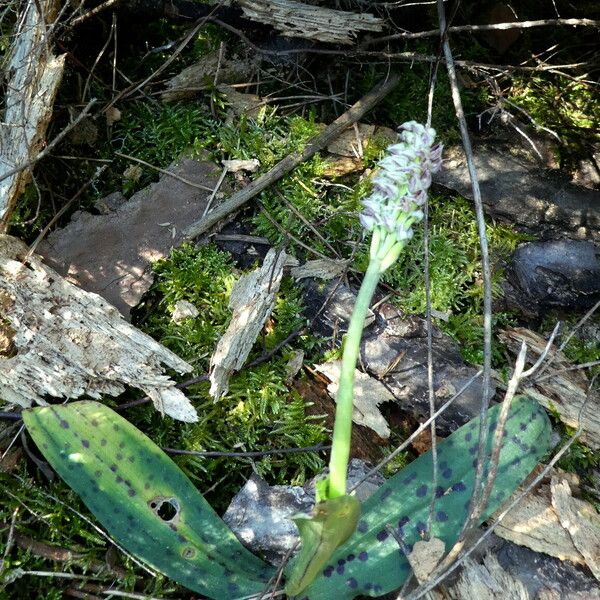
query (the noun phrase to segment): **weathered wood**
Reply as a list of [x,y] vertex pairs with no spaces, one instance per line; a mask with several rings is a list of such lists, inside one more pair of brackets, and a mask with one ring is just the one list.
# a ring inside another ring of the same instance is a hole
[[0,318],[11,326],[14,355],[0,358],[0,399],[26,408],[34,404],[46,404],[45,397],[76,398],[85,395],[96,398],[106,395],[117,396],[129,386],[143,390],[152,400],[158,410],[177,419],[188,422],[197,421],[197,414],[191,403],[164,372],[163,365],[181,373],[191,371],[191,366],[144,333],[124,321],[117,309],[95,294],[86,292],[68,282],[34,255],[26,259],[28,247],[15,238],[0,234]]
[[384,20],[368,13],[357,13],[342,11],[306,4],[292,0],[239,0],[239,4],[247,18],[258,23],[271,25],[287,37],[296,37],[330,43],[345,44],[352,44],[358,31],[370,31],[379,32],[383,30]]
[[[542,373],[532,382],[526,379],[522,392],[538,401],[542,405],[550,410],[557,412],[562,422],[575,429],[579,426],[580,419],[582,428],[581,440],[592,448],[600,449],[600,412],[598,408],[600,401],[597,392],[592,391],[588,401],[588,390],[589,382],[583,370],[565,370],[574,367],[564,355],[556,350],[550,350],[548,358],[553,355],[554,359],[548,371]],[[528,345],[528,361],[532,365],[542,353],[547,343],[543,337],[525,328],[512,328],[500,332],[499,337],[509,348],[513,354],[517,354],[523,340]],[[505,386],[499,373],[493,375],[499,388]]]
[[229,307],[233,313],[228,329],[219,341],[211,360],[210,393],[216,400],[228,391],[229,377],[233,372],[242,368],[260,332],[274,307],[275,299],[281,283],[286,257],[285,252],[272,249],[266,255],[262,267],[242,276],[233,287],[229,302]]
[[348,127],[360,119],[398,85],[401,76],[393,73],[357,102],[346,112],[338,118],[323,131],[308,142],[301,153],[293,153],[287,156],[266,173],[254,180],[251,184],[240,190],[201,219],[189,227],[185,232],[185,238],[196,238],[207,231],[222,219],[234,211],[240,208],[259,193],[327,146],[335,139]]
[[61,4],[56,0],[41,0],[20,3],[21,9],[13,36],[14,40],[5,72],[8,80],[5,99],[6,108],[0,123],[0,231],[6,231],[10,215],[18,199],[31,179],[31,164],[43,145],[55,98],[62,76],[66,55],[56,56],[52,53],[49,38],[50,26]]

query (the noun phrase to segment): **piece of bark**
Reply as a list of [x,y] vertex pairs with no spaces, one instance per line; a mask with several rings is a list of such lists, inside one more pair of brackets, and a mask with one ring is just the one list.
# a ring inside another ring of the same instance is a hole
[[[354,423],[370,428],[381,438],[388,439],[390,435],[390,429],[387,422],[377,407],[384,402],[395,401],[394,397],[381,382],[367,374],[355,369],[355,375],[352,419]],[[327,388],[331,396],[337,401],[337,397],[341,368],[341,360],[335,360],[319,365],[315,365],[315,369],[326,376],[330,382]]]
[[452,600],[528,600],[532,599],[527,589],[522,582],[503,569],[494,555],[488,553],[483,560],[483,564],[479,564],[470,559],[466,560],[458,582],[447,590],[447,597]]
[[315,259],[307,262],[291,269],[291,276],[296,279],[313,278],[329,280],[340,276],[348,266],[348,262],[343,260],[323,259]]
[[228,305],[233,314],[227,330],[219,341],[211,359],[210,393],[216,400],[228,391],[229,378],[233,372],[242,368],[260,332],[273,309],[276,295],[280,286],[286,259],[285,252],[272,249],[266,255],[262,267],[242,276],[233,287]]
[[[555,349],[551,349],[546,360],[551,356],[555,357],[548,370],[541,373],[538,379],[526,380],[522,392],[538,401],[543,406],[558,413],[560,420],[568,426],[577,429],[580,418],[582,429],[581,440],[592,448],[600,449],[600,412],[597,408],[600,402],[597,392],[591,391],[587,401],[589,382],[583,370],[564,371],[573,366],[564,355]],[[522,341],[526,342],[528,349],[528,364],[533,364],[544,350],[547,342],[542,336],[525,328],[510,328],[499,332],[499,337],[514,355],[518,353]],[[493,374],[498,387],[505,387],[500,374]],[[547,378],[552,372],[557,374]],[[586,409],[582,410],[587,399]]]
[[249,93],[243,93],[239,92],[234,88],[228,85],[223,84],[218,86],[218,90],[225,95],[227,103],[229,104],[234,114],[238,116],[245,114],[249,117],[256,119],[259,115],[261,108],[269,101],[257,95]]
[[[202,188],[215,188],[221,169],[210,161],[182,158],[171,165],[167,170],[181,179],[163,173],[158,181],[134,194],[128,201],[117,204],[113,210],[101,215],[77,211],[68,225],[51,233],[47,240],[39,244],[38,251],[52,267],[71,282],[88,291],[97,293],[121,311],[125,318],[129,319],[130,309],[137,305],[154,280],[151,263],[168,256],[170,250],[183,242],[183,231],[205,210],[210,192]],[[220,189],[227,189],[225,182]]]
[[3,102],[5,109],[0,125],[0,232],[6,231],[11,213],[19,197],[31,180],[31,167],[24,168],[2,179],[2,176],[15,169],[32,163],[44,144],[46,131],[51,117],[54,101],[64,70],[65,55],[54,56],[48,36],[60,5],[57,0],[41,0],[37,2],[20,3],[21,9],[16,19],[17,25],[13,34],[14,42],[10,50],[10,57],[6,64],[6,92]]
[[207,231],[222,219],[243,206],[252,198],[321,150],[340,135],[345,129],[360,119],[372,108],[396,87],[400,80],[399,74],[392,74],[382,81],[323,131],[311,139],[300,153],[293,153],[287,156],[266,173],[259,177],[246,187],[238,191],[220,205],[216,207],[204,217],[191,225],[185,232],[185,236],[189,239],[196,238]]
[[161,94],[161,99],[166,102],[172,102],[190,98],[195,96],[201,91],[212,88],[215,84],[215,78],[222,84],[238,83],[251,77],[257,66],[249,61],[230,59],[223,55],[224,53],[218,49],[205,55],[197,62],[184,69],[168,81],[166,85],[167,89]]
[[600,581],[600,516],[591,504],[572,497],[571,491],[568,481],[554,476],[551,481],[552,505],[564,529],[568,531],[575,546],[584,558],[587,565],[596,578]]
[[64,279],[34,255],[27,258],[27,246],[15,238],[3,234],[0,238],[0,291],[3,319],[9,322],[15,333],[13,343],[17,353],[13,356],[0,359],[0,397],[6,402],[26,407],[36,404],[46,405],[45,397],[64,398],[77,398],[83,395],[98,399],[104,394],[115,396],[123,392],[127,386],[138,388],[150,396],[157,410],[174,418],[188,422],[196,421],[198,417],[191,403],[164,372],[163,365],[181,373],[192,371],[191,366],[148,336],[124,321],[118,311],[99,296],[82,290]]
[[367,148],[377,142],[387,145],[397,142],[398,138],[398,134],[392,129],[382,126],[376,126],[363,123],[358,123],[352,128],[347,129],[335,140],[327,146],[327,151],[334,155],[355,158],[361,157]]
[[552,505],[552,496],[550,484],[543,484],[535,492],[528,495],[515,507],[507,514],[494,531],[497,536],[536,551],[581,565],[586,564],[586,560],[574,544],[568,531],[562,526],[558,516]]
[[[600,240],[600,214],[597,191],[578,186],[568,181],[560,171],[544,169],[529,159],[516,155],[520,141],[516,139],[509,144],[477,144],[474,148],[474,157],[482,192],[484,210],[493,217],[512,224],[543,239],[553,239],[562,238]],[[471,184],[463,149],[454,147],[444,150],[444,168],[434,176],[434,182],[456,191],[467,198],[472,199]]]
[[287,37],[299,37],[305,39],[338,44],[352,44],[356,35],[360,31],[367,31],[380,32],[383,28],[384,20],[368,13],[357,13],[342,11],[306,4],[292,0],[239,0],[239,4],[242,8],[244,15],[252,21],[271,25]]

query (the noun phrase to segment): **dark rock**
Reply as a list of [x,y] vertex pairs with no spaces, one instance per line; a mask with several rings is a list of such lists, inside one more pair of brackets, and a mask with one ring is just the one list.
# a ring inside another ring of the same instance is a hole
[[[515,146],[508,147],[498,144],[478,144],[473,150],[485,211],[493,216],[513,224],[544,239],[563,238],[600,240],[600,198],[597,191],[574,185],[560,171],[544,169],[535,163],[515,154]],[[458,192],[465,197],[472,199],[471,183],[462,149],[452,148],[446,152],[444,167],[435,177],[435,182]]]
[[[411,413],[418,419],[429,418],[429,396],[427,378],[427,336],[407,338],[395,335],[389,332],[386,327],[377,326],[363,338],[361,349],[362,363],[367,370],[383,380],[398,400],[402,409]],[[440,332],[438,336],[434,336],[432,345],[435,400],[436,407],[441,406],[455,394],[476,374],[477,370],[465,364],[453,340]],[[483,393],[481,379],[477,378],[438,418],[437,422],[440,434],[450,433],[474,417],[479,413]],[[492,383],[489,399],[495,395],[495,387]]]
[[[338,341],[345,332],[352,313],[356,296],[348,287],[335,280],[328,282],[312,279],[306,279],[302,281],[304,288],[304,300],[306,307],[306,313],[308,320],[313,319],[312,326],[313,332],[327,337],[335,336]],[[375,320],[375,314],[370,310],[365,323],[367,329]]]
[[520,246],[514,254],[508,275],[508,284],[513,288],[507,295],[507,302],[510,308],[518,308],[523,312],[536,314],[549,308],[572,309],[580,310],[590,308],[600,297],[600,262],[596,246],[592,242],[569,240],[552,241],[527,243]]
[[[223,517],[225,521],[244,545],[253,552],[262,555],[271,563],[279,565],[285,556],[294,546],[299,538],[297,527],[291,519],[294,514],[311,511],[315,501],[314,489],[315,479],[308,483],[305,487],[293,486],[270,486],[255,473],[234,498]],[[361,481],[370,468],[369,465],[357,459],[350,460],[348,472],[348,488]],[[379,474],[375,474],[359,486],[356,491],[358,498],[363,501],[375,492],[385,479]]]
[[[427,379],[427,345],[425,320],[415,316],[406,317],[392,305],[384,303],[372,317],[370,326],[365,329],[361,346],[361,365],[368,371],[384,382],[397,399],[402,409],[412,414],[418,419],[429,418],[429,397]],[[305,289],[305,300],[308,318],[312,323],[313,331],[324,336],[335,336],[334,343],[339,343],[351,314],[356,295],[348,288],[333,281],[327,285],[308,279]],[[436,406],[440,406],[456,393],[476,374],[477,370],[465,364],[454,341],[434,326],[433,335],[434,385]],[[450,433],[478,414],[482,396],[482,382],[478,377],[450,406],[437,420],[441,433]],[[495,387],[492,383],[489,396],[490,400],[495,395]]]
[[508,542],[503,542],[494,552],[501,566],[515,578],[520,580],[524,584],[532,598],[544,598],[544,600],[600,600],[600,589],[596,580],[586,573],[569,562],[535,552],[527,548]]

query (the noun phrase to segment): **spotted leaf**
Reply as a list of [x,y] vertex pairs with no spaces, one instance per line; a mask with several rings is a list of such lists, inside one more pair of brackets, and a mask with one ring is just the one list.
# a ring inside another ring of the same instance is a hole
[[[315,580],[300,596],[304,600],[350,599],[359,595],[375,597],[400,588],[410,573],[408,561],[396,537],[402,540],[405,551],[410,552],[414,544],[428,535],[442,540],[448,549],[456,540],[466,517],[473,488],[478,447],[479,419],[474,419],[459,429],[438,445],[438,480],[436,489],[432,487],[432,453],[425,453],[389,480],[362,505],[362,512],[355,533],[336,551]],[[480,521],[484,521],[505,501],[533,469],[541,458],[550,448],[551,427],[545,411],[533,400],[522,397],[514,400],[509,415],[496,480],[489,503]],[[428,514],[432,495],[436,497],[432,531],[427,531]],[[489,430],[493,435],[500,406],[490,409]],[[493,439],[489,435],[487,452],[490,456]]]
[[55,470],[77,493],[110,534],[127,550],[161,572],[195,592],[214,599],[234,598],[264,592],[274,570],[246,550],[179,468],[146,436],[121,416],[100,403],[83,401],[58,406],[38,407],[23,412],[24,422],[32,438]]

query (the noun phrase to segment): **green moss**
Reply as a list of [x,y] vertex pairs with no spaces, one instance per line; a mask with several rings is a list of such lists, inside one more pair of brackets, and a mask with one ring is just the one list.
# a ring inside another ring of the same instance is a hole
[[[200,383],[187,391],[199,415],[199,423],[184,425],[161,419],[152,408],[141,408],[129,415],[143,431],[152,431],[154,440],[161,445],[199,451],[257,451],[281,448],[312,446],[325,440],[322,419],[308,416],[305,401],[286,384],[286,357],[278,354],[269,361],[241,371],[231,378],[228,393],[217,401],[210,396],[208,383]],[[148,299],[137,315],[138,321],[147,332],[195,366],[195,374],[205,373],[217,341],[226,329],[230,316],[227,304],[236,273],[229,255],[210,245],[197,248],[187,245],[172,252],[171,256],[155,265],[156,281]],[[322,468],[324,462],[316,453],[258,457],[257,459],[177,457],[177,462],[202,489],[211,482],[220,481],[218,491],[208,496],[215,505],[222,508],[243,483],[251,465],[269,480],[276,483],[303,482]],[[300,294],[290,281],[284,280],[263,340],[259,339],[249,360],[253,360],[274,346],[304,324]],[[170,319],[177,300],[187,300],[199,309],[199,316],[176,324]]]
[[[15,524],[15,533],[32,538],[44,544],[72,552],[77,556],[67,561],[53,561],[14,545],[6,557],[0,577],[0,598],[29,598],[43,600],[50,598],[64,598],[64,588],[78,586],[81,580],[74,580],[31,575],[19,576],[19,570],[63,573],[92,577],[92,583],[110,587],[116,577],[105,568],[100,571],[93,567],[106,564],[107,552],[111,547],[110,542],[98,533],[93,524],[77,514],[89,514],[77,495],[59,479],[52,484],[31,479],[25,466],[15,476],[0,472],[0,484],[3,490],[3,500],[0,504],[0,521],[3,525],[0,541],[0,556],[4,555],[8,534],[8,528],[15,508],[19,510]],[[181,597],[183,590],[162,576],[150,577],[137,565],[121,555],[114,565],[124,570],[125,576],[119,578],[119,590],[126,592],[143,592],[153,596],[172,597]]]
[[539,74],[533,77],[514,77],[509,99],[525,111],[533,120],[536,127],[552,129],[561,139],[558,151],[561,167],[570,170],[574,169],[581,158],[586,158],[590,152],[590,148],[600,140],[597,127],[600,117],[600,101],[595,87],[585,81],[555,74]]

